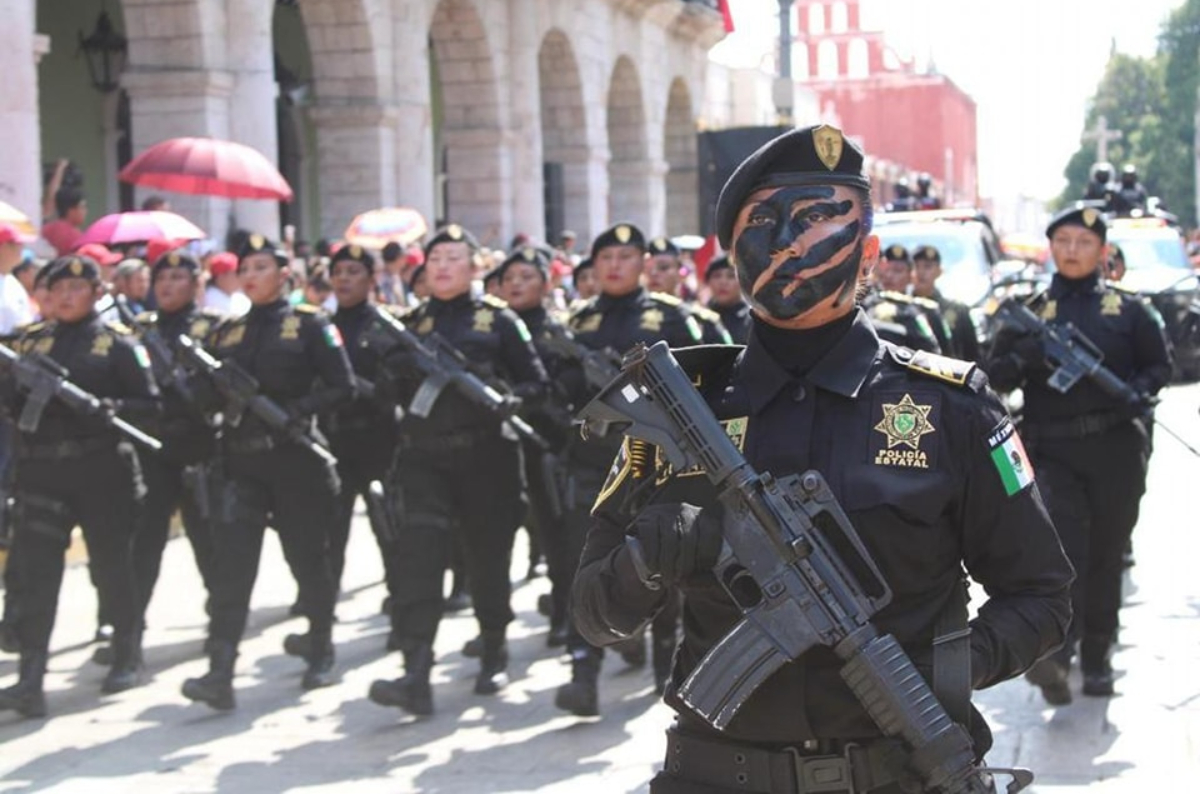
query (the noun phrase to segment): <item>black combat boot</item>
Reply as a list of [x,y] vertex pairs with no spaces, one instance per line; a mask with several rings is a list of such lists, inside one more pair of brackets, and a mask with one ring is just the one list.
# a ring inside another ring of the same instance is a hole
[[497,694],[508,682],[507,665],[509,660],[504,630],[497,631],[484,631],[481,636],[481,668],[475,683],[474,690],[476,694]]
[[427,644],[416,644],[406,641],[405,657],[405,676],[392,681],[378,680],[372,683],[369,692],[369,699],[379,705],[400,708],[416,716],[430,716],[433,712],[430,677],[433,660],[432,646]]
[[309,690],[331,686],[337,682],[337,676],[335,672],[335,653],[329,632],[310,632],[307,636],[309,640],[309,652],[306,658],[308,666],[302,680],[302,689]]
[[204,703],[214,709],[223,711],[234,709],[236,705],[232,683],[237,652],[236,648],[232,643],[213,640],[210,644],[210,668],[207,674],[199,678],[186,679],[182,688],[183,695],[191,700]]
[[1069,668],[1069,662],[1064,661],[1056,654],[1041,660],[1025,673],[1026,680],[1040,688],[1044,699],[1048,705],[1063,706],[1072,703],[1072,694],[1068,684]]
[[22,652],[19,663],[19,678],[17,684],[0,690],[0,711],[15,710],[23,716],[33,718],[45,717],[47,712],[43,686],[44,675],[48,656],[45,652]]
[[0,651],[7,653],[16,654],[20,652],[20,643],[14,623],[7,621],[0,621]]
[[572,659],[572,681],[557,688],[555,699],[555,707],[582,717],[598,716],[598,687],[597,683],[601,656],[594,650],[576,651]]
[[1108,635],[1087,634],[1082,638],[1080,646],[1080,664],[1083,681],[1082,686],[1083,694],[1096,697],[1110,697],[1115,694],[1114,683],[1114,675],[1110,659],[1111,641]]
[[631,668],[640,668],[646,666],[647,658],[645,630],[641,630],[628,638],[611,646]]
[[141,645],[141,631],[115,638],[111,646],[113,650],[112,665],[101,686],[101,691],[107,694],[115,694],[135,687],[143,683],[143,661]]
[[673,659],[677,643],[675,635],[671,635],[664,637],[652,637],[652,663],[655,681],[655,690],[658,695],[662,695],[671,676]]
[[286,654],[290,656],[307,659],[311,654],[313,646],[309,633],[302,634],[293,633],[286,635],[284,640],[283,647]]
[[484,643],[482,635],[478,635],[464,643],[461,652],[464,657],[469,658],[481,658],[483,653]]

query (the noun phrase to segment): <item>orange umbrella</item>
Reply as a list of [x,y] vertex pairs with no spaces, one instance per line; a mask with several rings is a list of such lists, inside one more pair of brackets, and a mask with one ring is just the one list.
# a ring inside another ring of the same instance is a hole
[[390,207],[371,210],[355,217],[343,235],[347,242],[367,248],[380,249],[390,242],[406,245],[420,239],[429,229],[423,216],[417,210],[407,207]]
[[0,201],[0,223],[6,223],[12,226],[22,233],[36,237],[38,233],[37,229],[26,215],[16,208],[6,202]]

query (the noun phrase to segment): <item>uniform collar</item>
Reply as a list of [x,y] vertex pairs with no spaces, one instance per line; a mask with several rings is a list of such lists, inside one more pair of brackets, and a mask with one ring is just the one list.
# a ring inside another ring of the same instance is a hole
[[373,308],[373,305],[370,300],[364,300],[358,304],[348,307],[343,307],[339,305],[334,314],[335,319],[347,319],[356,318],[370,313]]
[[249,318],[266,317],[271,316],[276,314],[287,308],[289,304],[286,298],[282,297],[267,304],[252,304],[248,314]]
[[603,312],[616,308],[637,304],[645,293],[643,287],[639,287],[631,292],[620,296],[613,296],[603,293],[597,296],[595,305],[598,310]]
[[1069,294],[1085,294],[1104,291],[1099,276],[1099,268],[1091,274],[1081,279],[1070,279],[1063,276],[1058,272],[1053,275],[1051,284],[1048,292],[1051,298],[1057,299]]
[[428,297],[427,306],[430,313],[435,315],[451,311],[457,308],[472,304],[474,299],[469,289],[459,295],[447,300],[443,300],[432,296]]
[[[805,381],[822,389],[849,398],[857,397],[881,349],[880,341],[862,310],[857,307],[850,327],[807,372],[803,377]],[[795,383],[797,378],[781,366],[767,351],[758,338],[758,329],[754,327],[740,367],[747,386],[747,393],[753,410],[756,414],[766,407],[786,385]],[[803,344],[804,331],[796,331],[797,343]]]
[[539,327],[545,322],[547,315],[547,311],[543,305],[539,304],[518,313],[519,316],[526,325],[531,328]]
[[77,321],[68,323],[61,321],[56,321],[55,324],[57,328],[64,332],[73,332],[79,329],[87,328],[100,325],[101,323],[99,314],[94,310]]

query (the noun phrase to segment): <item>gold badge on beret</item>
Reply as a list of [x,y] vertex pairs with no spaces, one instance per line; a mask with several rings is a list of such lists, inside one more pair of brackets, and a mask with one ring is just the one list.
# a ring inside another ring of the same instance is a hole
[[457,224],[450,224],[446,230],[447,235],[453,240],[461,240],[463,236],[463,229]]
[[256,233],[250,235],[249,240],[250,247],[255,250],[262,250],[265,246],[266,242],[265,239],[262,235]]
[[531,247],[525,247],[522,251],[522,257],[528,262],[532,263],[536,261],[536,254],[535,250]]
[[180,255],[176,252],[172,252],[168,254],[167,261],[168,266],[172,267],[176,267],[180,265]]
[[71,275],[78,277],[83,276],[84,268],[82,261],[77,258],[73,258],[70,263],[69,268]]
[[901,259],[905,258],[905,250],[901,245],[897,244],[891,247],[889,251],[889,257],[895,259]]
[[628,243],[632,237],[632,231],[629,226],[623,224],[616,227],[614,231],[615,236],[618,241],[623,244]]
[[363,256],[362,248],[357,245],[351,245],[349,252],[350,256],[354,259],[362,260]]
[[831,171],[835,169],[842,156],[844,144],[844,138],[842,132],[838,129],[827,125],[823,125],[813,130],[813,141],[816,154],[819,160]]
[[1082,217],[1084,224],[1088,227],[1094,226],[1098,219],[1099,215],[1096,209],[1089,207],[1082,209]]
[[662,238],[655,238],[651,243],[651,248],[656,252],[664,252],[667,248],[666,241]]

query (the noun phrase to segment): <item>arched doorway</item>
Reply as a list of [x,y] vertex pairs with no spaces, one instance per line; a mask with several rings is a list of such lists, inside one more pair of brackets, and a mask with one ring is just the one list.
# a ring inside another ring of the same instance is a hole
[[272,23],[272,35],[274,54],[274,77],[277,88],[276,111],[278,168],[296,194],[292,202],[279,204],[280,223],[282,227],[294,226],[296,242],[313,242],[320,234],[320,220],[319,191],[312,189],[318,179],[316,158],[311,156],[311,143],[316,135],[305,111],[314,94],[312,58],[301,9],[293,0],[277,1]]
[[542,128],[546,240],[556,243],[563,229],[572,229],[586,238],[594,231],[587,228],[588,218],[589,184],[586,110],[583,99],[582,84],[577,60],[569,39],[560,29],[549,31],[542,42],[538,53],[540,113]]
[[693,108],[689,89],[682,78],[675,78],[670,85],[664,129],[664,158],[668,167],[666,178],[666,229],[669,234],[690,234],[700,228],[698,175],[697,142]]
[[617,58],[612,74],[607,101],[607,127],[610,155],[609,168],[609,221],[627,220],[643,227],[651,221],[648,181],[651,177],[647,172],[648,149],[645,126],[645,113],[640,78],[632,60],[625,56]]

